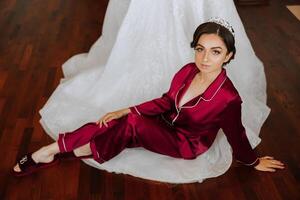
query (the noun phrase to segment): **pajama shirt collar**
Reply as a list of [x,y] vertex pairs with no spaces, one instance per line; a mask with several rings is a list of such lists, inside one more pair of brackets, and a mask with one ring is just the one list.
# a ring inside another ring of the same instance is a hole
[[[180,108],[191,108],[197,105],[200,101],[200,100],[207,101],[211,101],[218,92],[226,80],[227,79],[226,70],[223,68],[219,75],[216,78],[208,87],[203,93],[195,97],[181,106]],[[180,109],[179,108],[179,102],[186,91],[190,85],[195,75],[200,71],[194,63],[194,68],[188,76],[186,81],[185,82],[180,88],[175,98],[175,102],[176,108]]]

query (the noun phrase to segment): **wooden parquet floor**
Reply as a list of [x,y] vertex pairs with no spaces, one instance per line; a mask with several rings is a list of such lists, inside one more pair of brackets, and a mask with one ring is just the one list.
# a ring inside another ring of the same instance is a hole
[[56,166],[39,172],[27,177],[17,178],[10,175],[10,171],[19,155],[25,152],[37,150],[40,146],[53,142],[49,136],[44,133],[39,123],[39,110],[45,103],[58,84],[62,76],[61,65],[72,55],[88,51],[93,42],[100,36],[103,20],[108,0],[87,0],[83,1],[61,0],[1,0],[0,5],[0,182],[0,199],[22,199],[26,200],[43,199],[107,199],[111,200],[120,199],[124,200],[147,199],[159,200],[170,199],[184,200],[189,199],[227,199],[250,200],[254,199],[287,200],[300,199],[300,62],[300,23],[285,7],[286,3],[294,4],[298,1],[270,0],[270,6],[250,7],[237,7],[240,15],[257,56],[264,62],[268,88],[268,103],[272,111],[261,131],[262,143],[256,148],[260,155],[272,155],[286,163],[286,169],[275,173],[264,173],[234,164],[224,175],[206,180],[202,183],[184,184],[170,184],[154,182],[126,175],[110,173],[92,168],[79,161],[71,162],[63,162]]

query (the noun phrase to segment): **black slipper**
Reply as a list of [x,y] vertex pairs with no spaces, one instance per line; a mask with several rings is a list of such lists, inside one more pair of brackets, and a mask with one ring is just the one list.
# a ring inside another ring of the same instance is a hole
[[32,153],[29,153],[25,155],[18,161],[19,167],[21,170],[22,171],[18,172],[14,170],[12,170],[13,175],[19,177],[19,176],[23,176],[28,175],[40,169],[49,167],[54,165],[58,163],[59,161],[58,157],[55,154],[53,161],[52,161],[48,163],[36,163],[32,158]]

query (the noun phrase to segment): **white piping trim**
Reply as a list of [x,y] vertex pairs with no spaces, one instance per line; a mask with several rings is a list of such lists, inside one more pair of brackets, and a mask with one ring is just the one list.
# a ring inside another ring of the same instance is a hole
[[177,98],[179,91],[186,85],[184,84],[182,85],[176,94],[175,99],[175,107],[177,111],[177,115],[175,117],[172,121],[172,125],[173,125],[176,119],[177,119],[182,108],[192,108],[196,106],[197,106],[201,99],[207,102],[211,101],[219,91],[227,79],[227,77],[225,77],[225,78],[217,89],[213,95],[210,99],[206,99],[201,96],[199,98],[195,105],[191,106],[183,106],[179,107],[179,105],[177,108]]
[[63,146],[66,153],[67,151],[64,139],[65,135],[65,134],[64,132],[62,140],[63,144]]
[[201,99],[207,102],[212,100],[218,92],[222,86],[225,82],[227,78],[226,76],[225,78],[217,89],[216,91],[210,99],[206,99],[201,96],[199,98],[195,105],[191,106],[185,106],[177,107],[177,97],[179,92],[185,85],[184,83],[183,85],[178,91],[175,97],[175,107],[177,111],[177,115],[175,117],[172,121],[172,125],[173,125],[175,121],[178,117],[182,108],[192,108],[196,106],[197,106]]
[[216,91],[210,99],[206,99],[201,96],[200,97],[196,103],[195,105],[191,106],[183,106],[180,108],[192,108],[196,106],[200,101],[201,99],[207,102],[211,101],[216,95],[218,93],[222,86],[225,82],[227,78],[226,76],[225,78],[220,85]]
[[178,109],[177,104],[177,97],[179,92],[185,85],[184,83],[179,89],[176,94],[174,103],[175,105],[175,109],[176,107],[177,114],[173,120],[172,120],[171,124],[173,125],[176,119],[178,118],[181,108]]
[[220,85],[216,91],[211,98],[207,100],[203,98],[201,98],[205,101],[211,101],[215,96],[218,92],[227,79],[227,77],[225,77],[225,78]]
[[173,125],[175,121],[178,117],[181,110],[181,108],[179,108],[179,111],[178,111],[176,116],[175,117],[172,121],[172,125]]
[[134,108],[139,115],[141,115],[141,114],[136,107],[135,105]]
[[178,113],[179,111],[177,107],[177,97],[179,92],[185,85],[184,83],[177,92],[175,98],[175,102],[174,100],[175,104],[175,107],[177,111]]
[[256,161],[257,163],[257,160],[260,158],[257,158],[253,163],[249,164],[247,164],[241,161],[237,160],[237,162],[243,163],[244,165],[249,166],[253,165]]

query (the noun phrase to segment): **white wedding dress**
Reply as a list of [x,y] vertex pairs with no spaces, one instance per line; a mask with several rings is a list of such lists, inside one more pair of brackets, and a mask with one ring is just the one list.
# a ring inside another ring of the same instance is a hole
[[[40,112],[41,116],[41,124],[50,136],[57,140],[58,133],[74,130],[86,123],[97,120],[105,113],[133,105],[158,97],[169,88],[172,77],[183,65],[194,61],[194,53],[190,46],[194,30],[200,24],[212,17],[220,17],[230,22],[235,29],[237,53],[235,59],[226,67],[228,75],[235,85],[243,99],[242,118],[248,137],[253,148],[260,142],[259,133],[262,125],[269,113],[269,109],[266,105],[266,84],[263,66],[254,53],[232,0],[110,0],[104,22],[102,35],[95,43],[88,53],[74,56],[63,65],[64,78]],[[174,183],[202,182],[204,179],[218,176],[226,172],[232,163],[232,153],[231,148],[221,129],[215,141],[209,150],[194,160],[178,159],[154,153],[141,148],[126,149],[114,158],[102,164],[90,159],[84,161],[91,166],[111,172],[122,173],[153,180]]]

